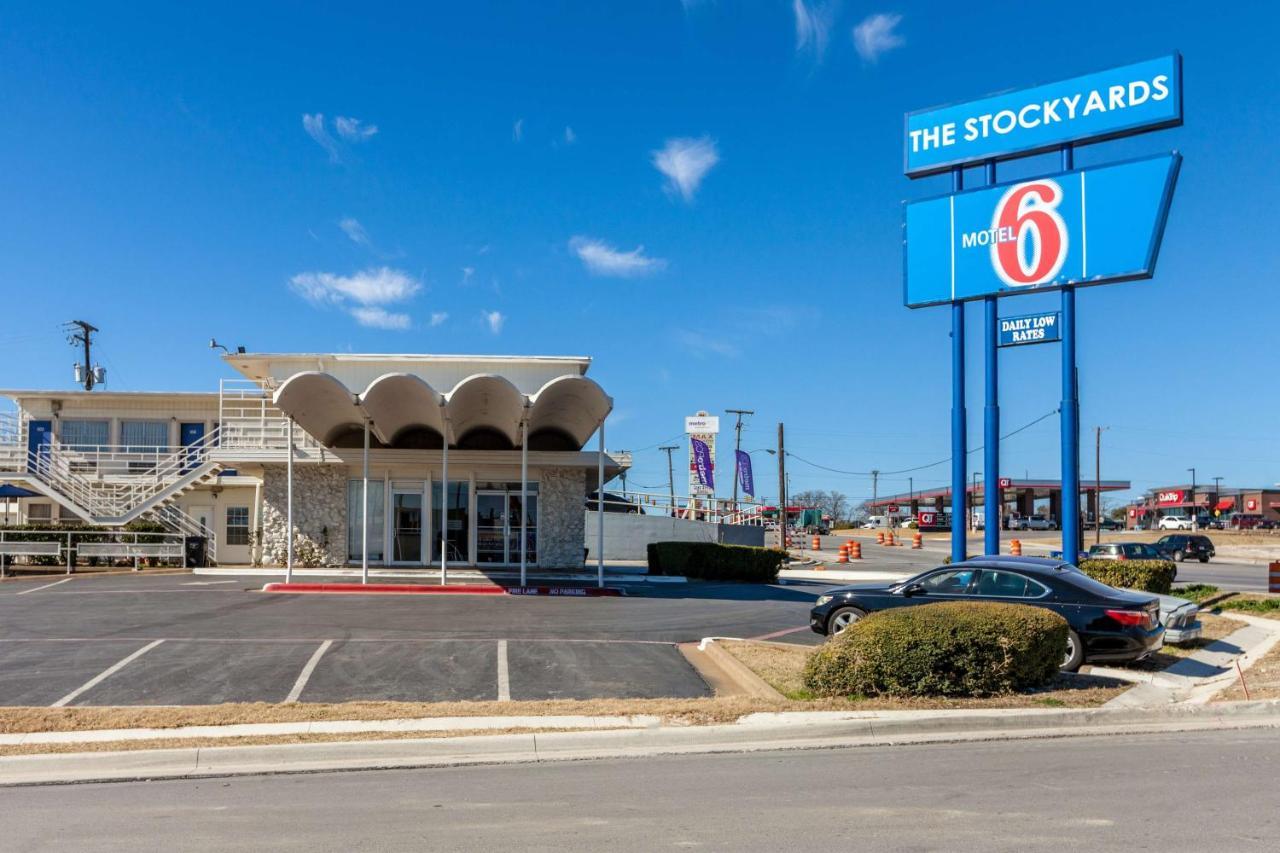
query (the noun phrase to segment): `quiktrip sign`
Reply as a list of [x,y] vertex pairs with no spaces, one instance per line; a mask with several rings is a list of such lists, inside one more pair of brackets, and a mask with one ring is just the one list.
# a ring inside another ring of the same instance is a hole
[[1182,79],[1180,54],[1172,54],[1069,79],[997,94],[969,102],[911,112],[905,118],[905,173],[912,178],[941,172],[955,165],[1027,155],[1069,143],[1093,141],[1178,125],[1182,123]]
[[1171,153],[1150,158],[1073,171],[910,202],[905,205],[906,254],[904,300],[910,308],[1001,295],[1147,278],[1153,275],[1181,160],[1180,154]]

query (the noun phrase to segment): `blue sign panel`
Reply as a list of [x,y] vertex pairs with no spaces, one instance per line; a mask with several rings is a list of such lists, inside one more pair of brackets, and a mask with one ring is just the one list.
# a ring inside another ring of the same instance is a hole
[[1063,144],[1097,140],[1178,125],[1182,122],[1181,56],[1175,53],[1162,57],[1062,81],[999,94],[957,105],[934,108],[907,114],[905,133],[905,173],[914,178],[943,171],[954,165],[986,160],[996,160],[1048,150]]
[[1055,342],[1060,340],[1060,312],[1045,312],[1044,313],[1024,315],[999,319],[998,346],[1005,347]]
[[905,203],[905,302],[910,308],[989,296],[1053,290],[1069,284],[1081,286],[1152,277],[1182,155],[1172,153],[1151,158],[1074,171]]

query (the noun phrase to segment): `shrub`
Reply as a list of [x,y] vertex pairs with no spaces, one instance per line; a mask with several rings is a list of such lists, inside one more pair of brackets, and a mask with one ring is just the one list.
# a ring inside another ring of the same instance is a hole
[[1221,609],[1265,614],[1280,612],[1280,598],[1245,598],[1233,597],[1220,602],[1215,606]]
[[1174,588],[1172,589],[1171,594],[1199,603],[1207,599],[1219,594],[1220,590],[1217,586],[1205,584],[1190,584],[1190,585]]
[[1086,559],[1079,563],[1080,570],[1096,580],[1113,587],[1162,594],[1169,594],[1177,571],[1176,566],[1172,561],[1162,560],[1118,560]]
[[770,583],[775,581],[786,556],[785,552],[778,549],[702,542],[658,542],[648,544],[647,550],[649,573],[657,575],[680,575],[700,579]]
[[819,696],[985,696],[1044,686],[1056,677],[1066,650],[1068,625],[1060,615],[1041,607],[985,602],[946,602],[900,608],[869,615],[830,640],[811,655],[804,670],[805,685]]

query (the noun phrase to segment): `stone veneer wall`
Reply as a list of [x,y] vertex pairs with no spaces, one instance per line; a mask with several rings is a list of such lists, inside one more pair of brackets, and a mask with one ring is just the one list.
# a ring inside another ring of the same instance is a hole
[[538,560],[540,568],[579,568],[583,567],[584,509],[586,474],[583,468],[541,468],[539,472],[539,501]]
[[[294,464],[293,505],[295,537],[295,566],[317,566],[334,567],[346,565],[348,471],[345,465],[307,464]],[[287,559],[287,466],[283,464],[264,464],[263,469],[263,560],[283,567]]]

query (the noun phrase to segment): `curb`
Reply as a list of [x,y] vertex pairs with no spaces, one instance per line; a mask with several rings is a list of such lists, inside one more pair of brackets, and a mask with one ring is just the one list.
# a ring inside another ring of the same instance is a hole
[[696,647],[713,661],[734,684],[742,694],[755,698],[785,701],[786,697],[770,685],[732,654],[723,648],[717,640],[726,639],[709,637],[703,639]]
[[573,597],[619,597],[625,595],[624,590],[614,587],[527,586],[505,587],[498,585],[472,584],[433,585],[409,584],[310,583],[297,583],[274,582],[263,585],[262,591],[268,593],[305,594],[391,595],[416,594],[450,594]]
[[15,756],[0,758],[0,786],[289,774],[341,771],[417,768],[693,754],[736,753],[785,750],[1022,740],[1069,737],[1267,729],[1280,729],[1280,700],[1138,710],[1083,710],[1027,709],[933,712],[788,712],[750,715],[733,724],[705,726],[663,726],[658,728],[378,741],[169,749],[148,751]]

